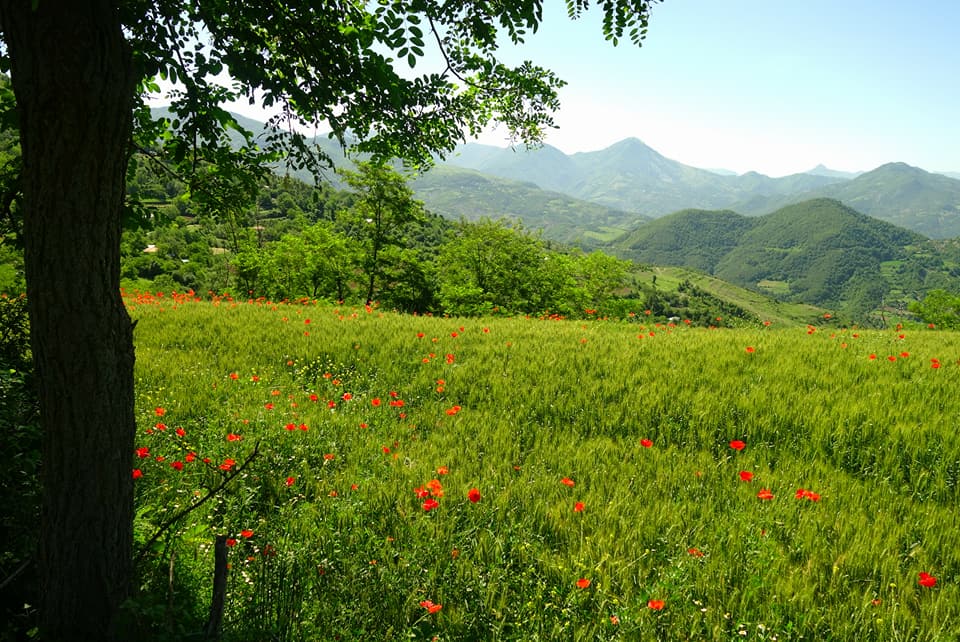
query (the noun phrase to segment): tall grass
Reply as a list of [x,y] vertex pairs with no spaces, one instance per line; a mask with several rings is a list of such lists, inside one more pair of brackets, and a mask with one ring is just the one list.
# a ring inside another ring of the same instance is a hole
[[[233,539],[226,633],[227,639],[680,640],[776,639],[945,640],[960,638],[960,533],[958,525],[960,335],[922,329],[881,332],[808,327],[705,330],[634,323],[411,317],[362,308],[145,297],[129,301],[136,325],[139,444],[150,452],[137,457],[138,537],[143,544],[169,515],[201,499],[257,447],[258,454],[226,488],[159,538],[144,561],[141,607],[164,636],[200,629],[209,598],[215,535]],[[921,571],[937,578],[933,588],[917,583]]]

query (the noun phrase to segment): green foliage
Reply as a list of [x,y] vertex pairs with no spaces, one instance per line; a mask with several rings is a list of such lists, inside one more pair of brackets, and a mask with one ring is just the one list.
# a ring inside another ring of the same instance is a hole
[[[225,639],[583,639],[680,640],[780,639],[939,640],[960,635],[959,547],[951,519],[960,495],[960,439],[949,423],[960,412],[953,377],[960,335],[909,328],[897,332],[763,326],[713,330],[599,321],[558,322],[519,318],[466,319],[401,316],[363,307],[283,305],[143,297],[127,301],[138,324],[138,447],[149,447],[148,457],[131,456],[142,477],[136,480],[139,542],[153,533],[157,523],[223,477],[226,459],[242,462],[258,443],[260,454],[219,500],[203,506],[148,555],[141,569],[146,594],[155,606],[143,636],[196,632],[209,596],[213,537],[233,537]],[[920,571],[938,578],[933,588],[917,584]],[[798,487],[816,493],[817,500],[796,497]],[[665,600],[663,610],[650,609],[648,600]],[[736,438],[747,443],[741,452],[728,446]],[[476,504],[466,497],[472,487],[482,495]],[[422,503],[432,497],[439,506],[426,512]],[[425,600],[443,607],[429,614]]]
[[927,323],[945,329],[960,329],[960,296],[940,289],[928,292],[922,301],[915,302],[910,305],[910,311],[916,314]]

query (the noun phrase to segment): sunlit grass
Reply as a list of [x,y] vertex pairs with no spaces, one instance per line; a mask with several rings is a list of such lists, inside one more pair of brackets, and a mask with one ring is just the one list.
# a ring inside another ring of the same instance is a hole
[[[880,332],[806,327],[711,330],[626,323],[409,317],[367,309],[221,300],[216,304],[166,299],[131,304],[136,326],[139,444],[150,456],[135,459],[141,542],[177,507],[189,504],[228,473],[217,467],[231,458],[238,467],[259,442],[259,455],[218,498],[193,513],[160,542],[144,567],[145,591],[167,604],[170,554],[174,553],[175,600],[185,623],[202,618],[210,592],[213,536],[224,533],[234,540],[227,630],[235,639],[333,639],[580,639],[677,640],[700,639],[955,639],[960,633],[958,498],[960,398],[955,393],[960,335],[916,329]],[[416,493],[433,479],[440,483],[442,497]],[[937,577],[934,588],[917,584],[920,571]],[[801,488],[817,494],[818,500],[794,497]],[[480,502],[469,501],[470,488],[481,491]],[[443,606],[431,614],[422,601]]]

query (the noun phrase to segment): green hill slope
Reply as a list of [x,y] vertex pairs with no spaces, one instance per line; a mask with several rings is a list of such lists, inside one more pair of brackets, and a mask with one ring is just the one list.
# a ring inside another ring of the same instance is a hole
[[589,247],[608,241],[644,221],[645,217],[573,198],[560,193],[541,189],[532,183],[497,178],[474,171],[439,165],[410,182],[417,197],[432,211],[448,218],[474,220],[486,217],[494,220],[504,218],[522,222],[527,229],[542,230],[545,237],[563,242],[580,244]]
[[941,247],[921,235],[862,214],[833,199],[816,199],[785,207],[763,217],[744,217],[728,211],[718,212],[687,210],[644,225],[620,239],[611,247],[621,255],[642,262],[667,264],[700,269],[719,279],[791,302],[804,303],[841,311],[852,319],[863,320],[880,306],[894,304],[900,308],[932,287],[960,287],[956,263]]

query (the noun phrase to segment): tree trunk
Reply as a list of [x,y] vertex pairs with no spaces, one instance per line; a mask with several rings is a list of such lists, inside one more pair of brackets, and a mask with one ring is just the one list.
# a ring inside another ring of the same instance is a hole
[[23,163],[25,262],[33,354],[39,386],[43,440],[43,494],[40,547],[41,605],[41,636],[44,641],[115,639],[119,609],[131,588],[133,492],[131,466],[135,430],[132,327],[119,293],[119,246],[132,106],[136,79],[115,3],[102,0],[0,0],[0,23],[11,60],[11,76],[19,107]]

